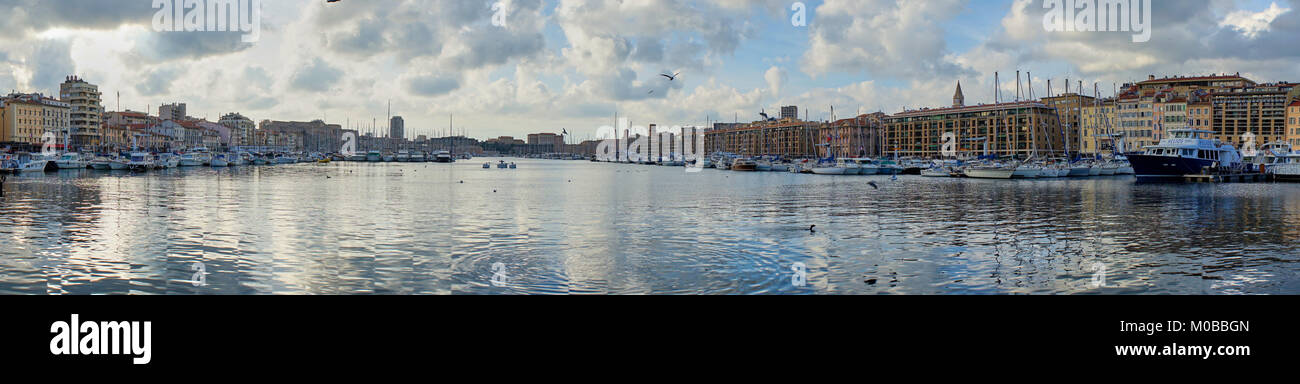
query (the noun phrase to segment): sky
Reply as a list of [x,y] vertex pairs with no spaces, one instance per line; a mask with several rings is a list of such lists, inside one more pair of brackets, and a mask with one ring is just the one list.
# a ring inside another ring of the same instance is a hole
[[[444,135],[454,120],[455,131],[479,138],[567,130],[577,139],[590,138],[617,113],[638,125],[703,125],[706,121],[749,122],[784,105],[798,105],[812,120],[849,117],[858,113],[947,106],[959,80],[969,104],[992,103],[997,71],[1004,99],[1014,97],[1016,71],[1023,71],[1037,98],[1047,93],[1048,79],[1059,94],[1067,78],[1109,94],[1115,85],[1158,76],[1239,73],[1260,82],[1300,81],[1300,0],[1152,0],[1150,41],[1133,42],[1133,32],[1048,32],[1043,19],[1052,0],[832,0],[799,2],[759,0],[364,0],[263,0],[258,40],[244,43],[241,32],[158,31],[153,0],[0,0],[0,90],[54,94],[66,76],[75,75],[100,86],[106,109],[156,110],[158,104],[186,102],[191,116],[215,120],[226,112],[238,112],[255,120],[322,120],[366,131],[382,131],[388,112],[403,116],[408,134]],[[803,4],[805,24],[796,25],[796,4]],[[661,73],[681,73],[674,81]]]

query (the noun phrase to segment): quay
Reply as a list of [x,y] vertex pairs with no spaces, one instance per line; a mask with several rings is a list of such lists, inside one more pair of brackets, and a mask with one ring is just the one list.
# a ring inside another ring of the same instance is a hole
[[1215,173],[1213,174],[1190,174],[1182,176],[1185,182],[1196,183],[1218,183],[1241,182],[1257,182],[1268,181],[1273,177],[1263,173]]

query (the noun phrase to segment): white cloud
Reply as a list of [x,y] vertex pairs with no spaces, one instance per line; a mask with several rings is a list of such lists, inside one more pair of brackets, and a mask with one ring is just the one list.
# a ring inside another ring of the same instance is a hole
[[1268,9],[1258,12],[1253,12],[1246,10],[1240,10],[1229,13],[1219,24],[1220,27],[1228,27],[1233,29],[1252,39],[1258,36],[1260,33],[1269,31],[1273,21],[1283,14],[1292,10],[1289,8],[1282,8],[1275,1]]

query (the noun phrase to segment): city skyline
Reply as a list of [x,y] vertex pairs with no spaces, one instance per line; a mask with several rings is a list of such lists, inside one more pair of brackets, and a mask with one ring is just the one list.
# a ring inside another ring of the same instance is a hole
[[[340,124],[387,120],[386,101],[393,100],[393,115],[404,116],[409,137],[446,130],[447,116],[455,113],[457,126],[480,138],[569,130],[578,140],[611,123],[613,113],[663,125],[703,123],[705,119],[750,122],[764,109],[774,114],[784,105],[799,105],[812,120],[830,119],[830,106],[837,106],[839,119],[861,113],[944,106],[955,82],[963,83],[969,104],[993,103],[993,71],[1001,72],[1003,95],[1015,94],[1014,70],[1032,73],[1037,97],[1045,94],[1046,80],[1098,83],[1106,96],[1114,85],[1154,76],[1236,73],[1261,81],[1295,81],[1297,53],[1284,47],[1300,33],[1295,1],[1205,1],[1199,6],[1153,2],[1150,42],[1131,43],[1127,32],[1046,32],[1043,25],[1044,1],[803,1],[807,26],[792,25],[792,1],[506,2],[505,26],[494,25],[492,3],[423,1],[360,2],[282,1],[263,3],[261,39],[244,44],[238,32],[154,32],[148,24],[155,11],[147,0],[90,2],[0,1],[7,33],[0,41],[8,71],[0,70],[0,88],[57,95],[58,85],[71,73],[99,86],[104,110],[126,109],[149,111],[164,103],[187,102],[191,115],[213,121],[233,110],[256,120],[325,121]],[[675,79],[660,78],[660,73],[680,73]]]

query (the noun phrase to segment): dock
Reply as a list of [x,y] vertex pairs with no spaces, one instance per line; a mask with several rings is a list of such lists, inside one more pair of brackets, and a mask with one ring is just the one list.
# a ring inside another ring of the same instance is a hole
[[1260,182],[1270,180],[1271,175],[1260,173],[1218,173],[1196,174],[1183,175],[1183,181],[1194,183],[1220,183],[1243,182]]

